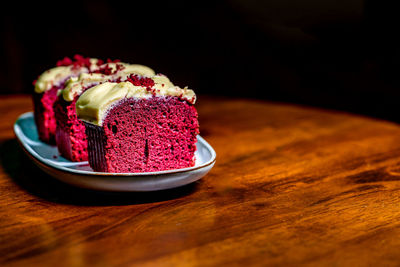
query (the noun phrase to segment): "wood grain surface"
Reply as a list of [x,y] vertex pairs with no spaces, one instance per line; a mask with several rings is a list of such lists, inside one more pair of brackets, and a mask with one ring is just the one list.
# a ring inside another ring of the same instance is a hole
[[217,162],[212,171],[199,182],[177,189],[151,193],[129,193],[119,194],[90,191],[69,186],[55,180],[41,171],[26,157],[15,139],[12,126],[19,114],[33,109],[29,96],[10,96],[0,98],[0,161],[0,265],[31,266],[233,266],[319,265],[330,266],[400,266],[400,126],[394,123],[349,114],[284,104],[248,100],[201,97],[197,105],[200,116],[201,134],[217,151]]

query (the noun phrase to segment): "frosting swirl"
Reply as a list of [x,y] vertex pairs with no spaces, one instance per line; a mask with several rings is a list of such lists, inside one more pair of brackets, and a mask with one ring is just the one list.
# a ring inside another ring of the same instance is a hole
[[154,85],[150,88],[142,86],[136,86],[129,82],[122,82],[118,83],[112,82],[107,82],[94,86],[83,93],[76,102],[76,109],[78,118],[96,125],[101,126],[104,118],[107,112],[113,104],[122,99],[127,98],[149,98],[155,96],[174,96],[193,104],[196,102],[196,96],[193,90],[191,90],[186,87],[182,89],[182,88],[173,85],[165,75],[156,75],[150,78],[154,81]]
[[[143,76],[151,76],[155,75],[155,71],[146,66],[137,64],[115,63],[108,63],[98,67],[101,68],[107,67],[107,71],[111,74],[107,75],[102,73],[83,73],[78,76],[80,77],[72,77],[65,83],[65,87],[61,93],[65,101],[71,102],[75,97],[81,95],[84,89],[92,85],[96,85],[103,82],[115,80],[126,80],[126,77],[131,74],[135,74]],[[122,65],[122,68],[117,67]]]
[[97,65],[98,59],[92,58],[90,61],[90,67],[82,66],[77,67],[73,65],[55,67],[48,70],[41,74],[36,81],[34,89],[35,93],[43,93],[48,90],[49,90],[54,86],[60,85],[67,79],[72,76],[80,75],[78,74],[82,73],[86,73],[94,70],[98,67]]

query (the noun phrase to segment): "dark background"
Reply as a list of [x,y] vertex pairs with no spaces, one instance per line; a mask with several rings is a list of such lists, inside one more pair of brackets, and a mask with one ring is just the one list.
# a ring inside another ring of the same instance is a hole
[[16,2],[1,12],[1,33],[0,94],[32,93],[32,81],[47,68],[53,67],[58,59],[78,53],[91,57],[119,59],[125,62],[145,64],[170,77],[175,84],[192,88],[199,94],[254,98],[303,104],[348,111],[399,121],[397,102],[400,96],[400,49],[397,37],[399,30],[399,21],[398,9],[378,1],[364,1],[358,0],[338,1],[328,0],[324,1],[310,0],[297,1],[279,0],[264,1],[244,0],[228,0],[224,1],[165,1],[161,2],[81,1],[53,2],[50,6],[36,2],[28,3]]

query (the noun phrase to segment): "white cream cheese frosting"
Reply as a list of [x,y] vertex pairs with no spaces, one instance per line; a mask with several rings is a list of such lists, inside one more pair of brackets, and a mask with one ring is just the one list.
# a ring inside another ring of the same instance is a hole
[[[121,79],[121,81],[125,81],[127,77],[131,74],[135,74],[143,76],[151,76],[155,75],[155,71],[146,66],[137,64],[115,63],[107,63],[99,67],[101,68],[107,66],[113,74],[107,75],[99,73],[83,73],[78,76],[80,77],[71,77],[65,84],[65,88],[61,92],[62,95],[65,101],[71,102],[74,98],[82,93],[84,89],[92,85],[96,85],[100,83],[108,81],[113,80]],[[119,71],[116,64],[124,66]]]
[[[35,88],[34,89],[35,93],[43,93],[51,88],[55,85],[59,85],[69,77],[76,75],[80,73],[85,73],[90,72],[88,68],[84,66],[80,67],[76,67],[72,65],[67,66],[59,66],[48,70],[41,74],[38,78],[35,84]],[[92,71],[97,68],[98,59],[93,58],[89,60],[91,64],[90,69]]]
[[121,63],[124,67],[124,69],[120,70],[124,73],[129,74],[134,73],[143,76],[151,76],[155,75],[155,74],[154,70],[146,66],[138,64],[131,64]]
[[181,88],[172,84],[166,76],[161,75],[157,75],[152,78],[155,84],[149,91],[146,87],[133,85],[131,82],[121,82],[119,83],[107,82],[94,86],[83,93],[76,102],[76,110],[78,118],[96,125],[101,126],[104,118],[107,112],[112,106],[113,104],[122,99],[127,98],[149,98],[153,96],[175,96],[187,101],[192,104],[194,104],[196,100],[196,96],[193,90],[186,88]]

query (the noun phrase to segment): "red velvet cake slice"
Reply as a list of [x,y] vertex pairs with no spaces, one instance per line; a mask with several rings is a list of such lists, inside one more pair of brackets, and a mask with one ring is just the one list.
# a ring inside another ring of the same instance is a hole
[[87,141],[85,131],[85,127],[82,121],[77,118],[76,113],[75,104],[78,98],[83,92],[89,88],[107,81],[120,81],[125,79],[132,73],[143,75],[154,75],[154,71],[146,66],[140,65],[132,65],[124,63],[118,63],[112,62],[100,66],[97,70],[92,73],[83,73],[78,77],[74,77],[68,80],[54,105],[54,108],[56,112],[56,120],[57,124],[56,131],[56,141],[58,149],[61,155],[72,161],[85,161],[88,159],[87,152]]
[[51,144],[55,143],[56,124],[53,106],[57,96],[57,92],[63,88],[64,83],[68,78],[76,76],[81,73],[93,71],[97,68],[97,64],[102,64],[102,62],[96,59],[86,58],[79,55],[75,55],[73,60],[67,57],[57,62],[57,67],[51,69],[46,71],[38,77],[38,79],[34,82],[35,90],[33,96],[35,121],[37,126],[39,137],[42,141]]
[[80,96],[76,104],[77,113],[79,118],[85,121],[86,131],[88,142],[89,164],[95,171],[121,173],[146,172],[158,171],[189,167],[195,165],[196,137],[199,132],[198,116],[194,104],[197,97],[192,90],[186,88],[182,89],[173,85],[163,74],[147,78],[132,75],[126,82],[108,82],[92,87]]

